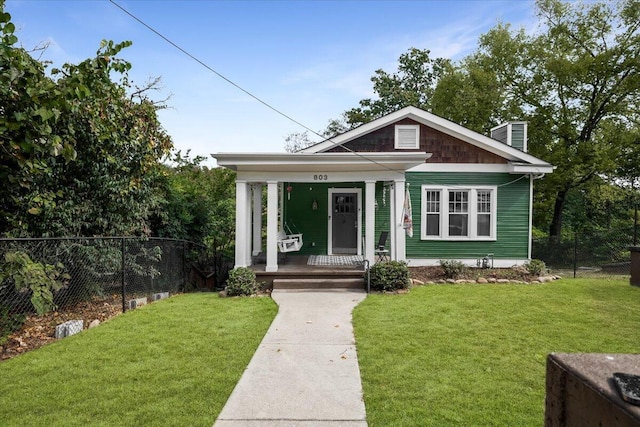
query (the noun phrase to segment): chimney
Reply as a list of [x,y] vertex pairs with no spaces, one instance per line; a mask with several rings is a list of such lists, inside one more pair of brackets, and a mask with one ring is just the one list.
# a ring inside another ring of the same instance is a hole
[[513,121],[504,123],[491,129],[491,138],[492,138],[512,147],[524,152],[527,152],[527,122],[521,121]]

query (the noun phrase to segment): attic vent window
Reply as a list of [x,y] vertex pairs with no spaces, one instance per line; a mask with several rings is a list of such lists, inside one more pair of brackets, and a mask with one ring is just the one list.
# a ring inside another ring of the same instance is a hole
[[419,149],[419,137],[420,129],[419,125],[395,125],[395,149]]

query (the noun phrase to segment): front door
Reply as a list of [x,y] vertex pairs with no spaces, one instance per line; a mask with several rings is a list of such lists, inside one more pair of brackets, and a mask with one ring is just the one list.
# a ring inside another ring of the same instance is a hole
[[331,234],[330,239],[331,245],[328,251],[332,254],[358,254],[358,231],[359,223],[358,219],[359,205],[359,192],[336,189],[330,193],[331,203],[330,202],[331,210],[329,217]]

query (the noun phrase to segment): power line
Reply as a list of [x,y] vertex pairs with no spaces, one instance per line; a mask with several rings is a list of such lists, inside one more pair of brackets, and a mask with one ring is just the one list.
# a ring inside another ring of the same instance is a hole
[[273,111],[305,129],[317,134],[317,133],[300,122],[278,109],[268,103],[217,71],[207,64],[177,44],[152,27],[120,5],[113,0],[108,1],[118,8],[145,27],[151,31],[178,50],[225,81],[254,99]]
[[[327,141],[337,144],[332,138],[328,138],[324,136],[300,122],[242,87],[213,68],[174,42],[154,28],[117,3],[113,0],[108,0],[112,4],[172,46],[217,76],[273,111],[314,134]],[[359,157],[390,171],[397,172],[397,171],[343,145],[340,145],[341,148]]]

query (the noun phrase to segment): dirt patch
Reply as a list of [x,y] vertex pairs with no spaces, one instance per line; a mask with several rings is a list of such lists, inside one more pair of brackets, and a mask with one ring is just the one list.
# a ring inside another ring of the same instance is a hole
[[101,323],[123,312],[121,295],[113,295],[108,297],[78,303],[72,306],[66,306],[63,310],[51,312],[41,316],[27,315],[24,323],[20,329],[8,336],[5,343],[0,346],[0,360],[5,360],[55,341],[55,329],[57,325],[69,320],[83,320],[85,330],[92,321],[97,320]]

